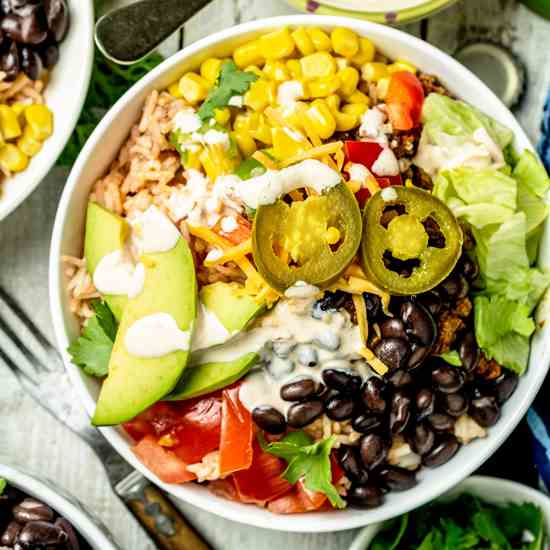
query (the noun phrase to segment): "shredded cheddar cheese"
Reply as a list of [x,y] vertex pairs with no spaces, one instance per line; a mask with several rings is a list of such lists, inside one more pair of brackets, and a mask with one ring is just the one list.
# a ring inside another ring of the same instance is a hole
[[324,144],[316,146],[306,151],[300,153],[281,162],[281,167],[286,167],[308,159],[315,159],[322,158],[328,155],[334,154],[343,148],[343,142],[339,141]]

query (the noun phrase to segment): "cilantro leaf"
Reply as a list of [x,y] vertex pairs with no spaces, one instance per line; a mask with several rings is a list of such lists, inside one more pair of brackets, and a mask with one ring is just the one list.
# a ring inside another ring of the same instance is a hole
[[210,91],[197,113],[202,120],[206,120],[213,117],[215,108],[222,108],[228,105],[232,96],[244,94],[248,89],[251,83],[255,81],[258,77],[255,73],[249,72],[239,70],[233,61],[227,60],[221,67],[220,73],[217,83]]
[[[399,548],[399,545],[404,536],[408,526],[409,518],[409,514],[403,514],[401,517],[391,521],[376,536],[372,543],[372,550],[395,550]],[[394,531],[397,526],[397,532]]]
[[89,319],[84,327],[80,336],[77,340],[70,345],[67,351],[71,355],[73,363],[82,368],[87,374],[97,377],[105,377],[108,372],[108,367],[114,341],[116,336],[117,328],[117,323],[110,309],[106,303],[97,300],[91,303],[96,314]]
[[509,542],[501,529],[495,520],[495,517],[490,508],[484,508],[475,514],[472,519],[473,525],[481,539],[496,545],[496,547],[502,550],[508,550],[512,548]]
[[1,478],[0,479],[0,496],[2,495],[7,486],[7,482],[5,479]]
[[439,355],[440,358],[449,364],[453,366],[458,366],[456,367],[462,366],[462,362],[457,351],[456,350],[453,350],[446,352]]
[[294,485],[298,480],[303,479],[305,488],[311,491],[320,492],[326,495],[333,506],[337,508],[344,508],[346,504],[332,483],[332,476],[330,454],[335,441],[335,436],[314,443],[305,432],[298,431],[290,433],[278,442],[267,444],[260,438],[260,443],[265,451],[285,460],[289,464],[281,476]]

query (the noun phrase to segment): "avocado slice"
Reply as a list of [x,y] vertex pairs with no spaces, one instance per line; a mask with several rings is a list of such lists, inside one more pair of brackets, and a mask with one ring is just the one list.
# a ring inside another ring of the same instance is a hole
[[257,363],[259,356],[255,353],[248,353],[233,361],[208,363],[188,368],[172,393],[165,398],[167,400],[184,400],[207,394],[225,387],[240,379],[249,372],[253,365]]
[[[84,250],[88,271],[92,276],[98,264],[103,257],[115,251],[123,248],[130,231],[130,226],[126,220],[96,203],[89,201],[87,209]],[[124,295],[105,295],[104,298],[119,323],[128,298]]]
[[98,426],[113,425],[128,421],[172,391],[187,365],[190,351],[177,351],[158,358],[142,358],[131,355],[127,352],[124,341],[127,330],[135,321],[152,314],[162,312],[172,316],[182,331],[192,330],[196,314],[197,289],[194,265],[191,252],[185,240],[180,238],[175,247],[167,252],[143,255],[140,259],[145,266],[145,281],[143,291],[137,296],[128,300],[122,316],[109,363],[109,373],[102,386],[92,423]]
[[199,296],[202,303],[206,309],[214,314],[230,334],[236,332],[243,330],[250,321],[256,316],[262,312],[265,306],[256,302],[253,298],[244,291],[244,286],[238,283],[232,283],[218,282],[202,287]]

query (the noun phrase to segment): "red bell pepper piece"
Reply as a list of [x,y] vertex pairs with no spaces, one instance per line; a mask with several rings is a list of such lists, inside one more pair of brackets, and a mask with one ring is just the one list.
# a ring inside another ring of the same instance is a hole
[[389,180],[391,185],[402,185],[402,179],[400,174],[394,176],[384,177],[379,176],[371,169],[383,150],[383,148],[378,142],[370,141],[346,141],[344,147],[346,157],[346,161],[361,164],[373,173],[380,185],[381,180]]

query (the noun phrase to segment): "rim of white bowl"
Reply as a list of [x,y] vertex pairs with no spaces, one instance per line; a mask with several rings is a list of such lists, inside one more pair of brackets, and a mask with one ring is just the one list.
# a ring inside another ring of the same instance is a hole
[[[60,258],[63,234],[71,200],[89,156],[101,141],[104,134],[108,130],[131,99],[152,88],[155,81],[205,49],[239,37],[283,26],[317,26],[327,28],[345,26],[373,39],[375,43],[385,40],[387,44],[405,44],[413,49],[411,57],[424,55],[438,67],[450,67],[448,80],[452,80],[451,90],[460,85],[468,85],[471,93],[481,94],[491,101],[493,115],[505,121],[523,147],[533,150],[532,145],[514,117],[495,95],[474,75],[450,56],[417,38],[397,29],[361,20],[344,17],[305,15],[292,15],[256,20],[227,29],[202,39],[169,58],[140,81],[115,104],[102,120],[88,141],[73,168],[60,201],[54,227],[50,255],[49,279],[50,304],[56,340],[69,375],[88,413],[92,415],[96,403],[87,390],[80,370],[72,364],[65,350],[70,343],[64,317],[65,292]],[[398,499],[379,508],[367,511],[349,509],[344,511],[320,512],[282,516],[213,495],[205,489],[194,484],[170,485],[163,483],[136,459],[129,447],[128,439],[115,427],[101,428],[102,432],[112,445],[133,467],[170,494],[202,509],[237,522],[270,529],[298,532],[323,532],[350,529],[386,520],[401,514],[439,496],[471,474],[501,445],[523,417],[543,381],[550,362],[550,346],[536,370],[529,369],[530,385],[513,396],[515,409],[507,409],[508,421],[493,427],[489,440],[473,442],[468,448],[478,445],[467,463],[460,461],[460,453],[451,461],[437,470],[441,473],[428,484],[421,481],[416,488],[398,494]],[[546,223],[545,239],[550,232],[550,224]]]
[[[69,32],[60,47],[60,61],[53,70],[49,84],[45,89],[44,95],[48,106],[48,96],[52,86],[66,86],[66,93],[77,98],[70,112],[63,116],[61,127],[57,127],[61,118],[54,113],[54,133],[45,143],[41,151],[33,158],[25,171],[14,175],[3,183],[2,186],[11,186],[10,190],[0,195],[0,222],[20,205],[38,186],[54,166],[66,145],[76,125],[84,104],[91,76],[94,51],[93,31],[94,27],[94,15],[93,0],[69,0],[69,5],[71,21]],[[63,61],[67,49],[76,45],[79,49],[79,57],[75,56],[75,62],[69,67],[63,67]]]
[[22,490],[30,496],[41,500],[51,507],[60,515],[69,521],[86,541],[91,545],[94,550],[122,550],[110,537],[106,527],[99,519],[94,517],[86,510],[77,498],[69,494],[52,481],[46,478],[40,479],[37,474],[0,461],[0,478],[4,479],[11,485]]

